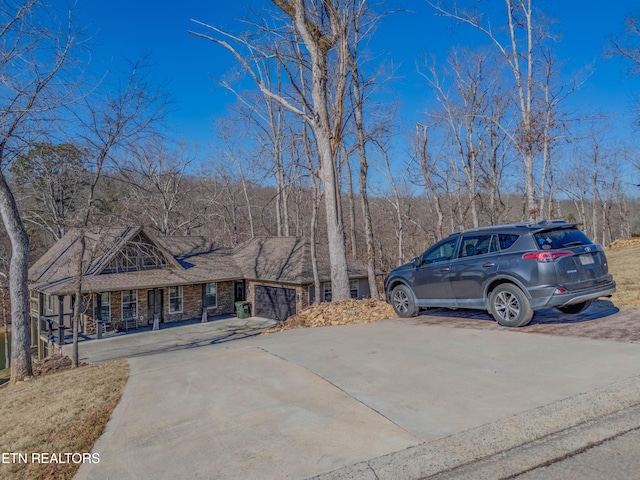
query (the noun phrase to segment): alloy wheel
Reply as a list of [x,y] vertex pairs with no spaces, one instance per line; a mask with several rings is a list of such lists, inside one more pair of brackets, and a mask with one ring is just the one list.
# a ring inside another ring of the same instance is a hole
[[399,290],[394,293],[393,300],[396,311],[404,313],[408,311],[409,307],[409,299],[407,294],[403,290]]
[[500,291],[495,299],[494,304],[495,311],[504,321],[511,321],[516,319],[520,313],[520,307],[518,299],[515,295],[507,291]]

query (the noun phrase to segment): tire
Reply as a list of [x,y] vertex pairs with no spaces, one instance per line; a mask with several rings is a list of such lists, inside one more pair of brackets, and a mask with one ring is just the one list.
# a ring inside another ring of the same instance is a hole
[[575,304],[558,307],[555,308],[561,312],[567,314],[576,314],[581,312],[587,309],[591,304],[591,300]]
[[525,294],[516,286],[512,284],[501,284],[491,293],[490,300],[490,312],[496,321],[501,325],[507,327],[520,327],[529,324],[533,316],[533,311]]
[[395,312],[399,317],[406,318],[413,317],[418,313],[419,309],[415,304],[415,298],[410,288],[405,285],[398,285],[391,291],[391,303]]

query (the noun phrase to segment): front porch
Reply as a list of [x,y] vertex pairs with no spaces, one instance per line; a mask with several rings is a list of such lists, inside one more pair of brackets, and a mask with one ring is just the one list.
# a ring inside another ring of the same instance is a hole
[[[38,356],[41,360],[52,354],[63,354],[70,355],[73,341],[73,331],[70,314],[66,314],[61,329],[59,321],[41,316],[38,328]],[[78,337],[78,342],[83,343],[93,340],[104,340],[152,332],[154,328],[153,324],[147,325],[139,325],[134,328],[114,328],[110,325],[100,323],[102,332],[97,327],[90,333],[83,332],[82,325]],[[196,325],[236,319],[236,314],[221,314],[214,316],[209,316],[205,319],[191,319],[159,324],[157,331]]]
[[[235,317],[235,295],[238,282],[222,282],[109,291],[83,294],[82,299],[78,337],[81,341],[113,337],[129,333],[150,331],[154,328],[164,328]],[[38,358],[42,359],[51,354],[59,353],[63,346],[72,342],[73,336],[73,324],[72,320],[75,295],[51,294],[31,290],[31,317],[37,326],[38,350]]]

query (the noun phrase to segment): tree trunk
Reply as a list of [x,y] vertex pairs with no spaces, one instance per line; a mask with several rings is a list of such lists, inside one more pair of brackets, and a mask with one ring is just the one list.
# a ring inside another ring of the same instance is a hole
[[5,369],[10,369],[11,365],[10,353],[11,351],[9,343],[9,335],[8,320],[6,313],[6,290],[3,285],[2,290],[2,301],[1,305],[2,311],[2,315],[4,326],[4,336],[5,358]]
[[[350,294],[344,232],[344,226],[341,220],[340,211],[340,194],[337,185],[335,158],[339,139],[334,136],[331,126],[329,110],[329,101],[327,89],[328,78],[327,63],[327,51],[322,40],[316,43],[308,37],[302,36],[309,51],[312,68],[312,98],[315,111],[313,126],[317,147],[318,157],[324,189],[328,243],[331,271],[332,301],[342,301],[350,299]],[[295,22],[300,32],[304,31],[308,34],[304,9],[302,2],[297,2]],[[335,121],[342,123],[341,116]]]
[[71,359],[73,368],[79,367],[79,356],[78,339],[80,320],[80,312],[82,301],[82,283],[84,267],[84,256],[86,249],[85,225],[80,232],[80,251],[76,266],[76,288],[74,305],[72,319],[73,338],[72,341],[72,354]]
[[370,293],[372,299],[379,300],[380,298],[376,281],[375,268],[375,256],[374,239],[369,201],[368,196],[368,184],[367,180],[368,172],[368,163],[366,151],[366,139],[364,125],[363,103],[364,103],[358,66],[358,59],[357,48],[360,37],[360,32],[358,20],[358,15],[353,15],[354,31],[356,36],[350,57],[350,65],[352,76],[353,105],[360,167],[359,172],[359,188],[362,206],[366,252],[367,274]]
[[4,174],[0,170],[0,212],[11,243],[12,251],[9,273],[9,285],[10,291],[12,327],[11,362],[11,369],[10,384],[14,384],[32,375],[32,367],[30,346],[31,326],[29,311],[28,267],[29,257],[29,239],[22,223],[14,197],[6,181]]
[[352,173],[349,159],[345,152],[345,163],[347,178],[348,193],[349,211],[350,233],[351,255],[352,258],[357,258],[356,220],[355,209],[355,201],[354,197]]
[[318,149],[318,154],[321,164],[321,173],[324,186],[327,231],[330,262],[331,267],[332,301],[341,301],[350,299],[350,295],[344,233],[344,227],[339,218],[339,192],[337,192],[335,170],[334,157],[331,151],[330,132],[324,128],[320,128],[316,132],[316,138]]

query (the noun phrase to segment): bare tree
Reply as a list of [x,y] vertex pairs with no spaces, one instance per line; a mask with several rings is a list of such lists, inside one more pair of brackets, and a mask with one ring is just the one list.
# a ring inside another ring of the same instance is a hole
[[352,94],[351,98],[356,134],[356,141],[359,158],[359,189],[362,206],[366,252],[366,258],[369,289],[373,299],[378,300],[379,296],[375,272],[375,245],[368,192],[368,172],[369,166],[366,147],[367,137],[365,130],[364,113],[367,96],[367,87],[370,83],[365,81],[360,72],[361,53],[360,42],[368,36],[378,20],[377,16],[367,23],[362,21],[366,14],[367,4],[366,0],[359,0],[355,5],[355,12],[352,17],[353,29],[353,41],[351,42],[349,62],[352,79]]
[[80,246],[77,259],[75,299],[73,313],[73,333],[72,366],[77,367],[79,362],[78,347],[78,336],[83,305],[82,281],[85,271],[86,233],[92,216],[95,212],[96,188],[102,177],[104,171],[113,160],[118,151],[125,152],[135,151],[132,147],[146,137],[154,135],[153,129],[163,120],[168,103],[167,97],[160,88],[154,86],[145,74],[146,58],[130,65],[130,73],[126,81],[118,88],[114,90],[106,89],[100,98],[87,97],[83,109],[77,112],[76,117],[82,126],[80,135],[87,157],[91,159],[88,169],[92,174],[81,218],[78,224]]
[[42,227],[50,234],[54,241],[61,239],[73,222],[78,207],[77,202],[87,184],[89,174],[85,169],[85,160],[81,151],[74,144],[57,144],[42,143],[33,146],[26,154],[21,156],[10,167],[16,194],[22,201],[24,222]]
[[12,340],[11,385],[32,375],[30,347],[30,327],[28,279],[29,241],[12,191],[5,175],[5,168],[37,141],[46,131],[44,121],[50,119],[54,110],[66,104],[74,93],[73,82],[64,85],[53,80],[64,75],[64,70],[68,67],[72,49],[76,44],[71,22],[64,27],[55,26],[47,15],[51,13],[37,0],[3,3],[0,7],[0,42],[3,54],[0,63],[0,127],[0,213],[12,247],[9,275],[9,286],[11,294]]
[[479,227],[478,187],[480,164],[488,158],[482,158],[484,137],[482,130],[487,124],[486,120],[490,103],[493,99],[491,95],[491,87],[497,82],[493,78],[488,80],[487,70],[491,70],[491,64],[485,53],[476,54],[466,49],[460,51],[454,50],[449,59],[450,81],[441,78],[434,67],[430,67],[430,75],[427,77],[441,107],[441,112],[434,111],[431,115],[441,122],[448,130],[447,137],[451,139],[453,146],[452,156],[457,158],[465,176],[465,186],[473,227]]
[[[336,156],[343,136],[343,120],[349,68],[348,34],[350,9],[350,0],[339,2],[292,0],[272,0],[287,19],[290,33],[304,45],[305,64],[311,71],[310,93],[297,90],[300,100],[307,108],[301,108],[288,98],[268,88],[259,62],[265,58],[264,52],[246,40],[240,39],[207,24],[195,22],[212,31],[212,35],[190,32],[218,44],[229,50],[253,79],[264,94],[280,103],[284,107],[306,121],[313,130],[324,189],[326,220],[331,270],[332,298],[337,301],[350,299],[350,295],[344,234],[344,226],[341,221]],[[249,57],[244,57],[228,40],[249,50]],[[289,81],[295,86],[296,75],[289,73]],[[285,66],[284,57],[280,54],[279,62]],[[332,89],[329,93],[330,76],[332,80]],[[290,68],[300,68],[300,63],[296,64]]]
[[[640,12],[635,12],[630,14],[625,18],[624,25],[625,32],[620,35],[610,37],[608,44],[607,53],[612,56],[616,56],[623,59],[629,65],[628,74],[634,77],[640,76]],[[640,124],[640,101],[636,98],[635,102],[636,114],[636,124]]]
[[535,180],[535,166],[541,123],[535,114],[535,102],[539,93],[537,89],[537,79],[540,66],[539,54],[536,48],[541,45],[546,35],[537,23],[532,0],[504,0],[503,6],[506,23],[507,38],[502,39],[489,21],[484,18],[478,8],[464,9],[455,4],[449,8],[439,3],[429,2],[439,14],[471,26],[486,36],[506,61],[513,78],[516,90],[519,120],[517,129],[513,134],[514,144],[522,157],[523,167],[526,216],[533,220],[539,213]]
[[387,199],[393,206],[394,212],[397,243],[397,265],[402,265],[405,261],[405,218],[406,214],[405,210],[406,206],[403,201],[403,195],[401,195],[400,190],[404,192],[407,190],[403,186],[405,179],[406,169],[402,175],[398,175],[391,161],[389,154],[389,143],[376,142],[382,159],[383,167],[380,172],[386,179],[391,189],[391,197]]
[[434,234],[434,240],[439,240],[444,237],[444,210],[442,204],[441,190],[438,179],[442,179],[433,160],[433,156],[429,153],[428,147],[429,141],[429,126],[417,123],[414,147],[414,158],[418,160],[423,179],[427,197],[431,196],[432,202],[436,215],[436,224]]
[[183,144],[174,149],[169,142],[157,137],[131,146],[126,156],[118,162],[116,178],[128,183],[131,197],[126,199],[128,205],[138,207],[144,219],[144,225],[148,222],[164,236],[173,235],[177,232],[185,233],[199,227],[203,222],[209,202],[195,202],[197,184],[189,181],[186,170],[194,158]]
[[609,39],[609,44],[608,53],[611,55],[618,55],[631,63],[630,70],[631,75],[636,76],[640,74],[640,13],[634,13],[627,16],[624,22],[625,31],[623,35],[614,36]]

